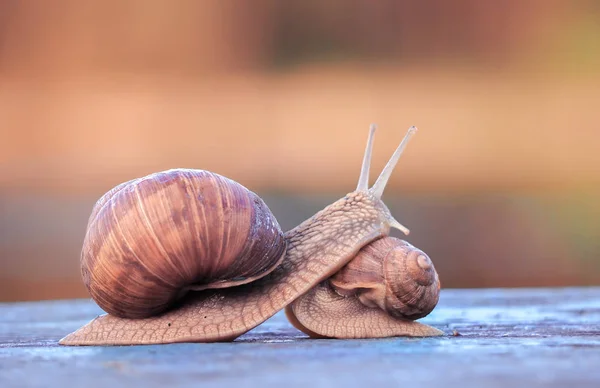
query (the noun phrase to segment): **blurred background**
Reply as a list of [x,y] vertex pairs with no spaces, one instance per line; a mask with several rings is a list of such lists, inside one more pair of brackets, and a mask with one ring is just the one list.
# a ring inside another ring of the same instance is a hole
[[0,0],[0,301],[88,297],[80,278],[78,260],[87,220],[95,201],[115,184],[156,171],[177,167],[208,169],[236,180],[262,195],[286,231],[355,187],[370,123],[378,123],[372,171],[372,183],[410,125],[420,127],[397,168],[383,197],[397,219],[412,230],[407,240],[426,251],[434,261],[444,287],[516,287],[600,285],[600,2],[544,0],[485,2],[473,0],[444,1],[356,0],[152,1]]

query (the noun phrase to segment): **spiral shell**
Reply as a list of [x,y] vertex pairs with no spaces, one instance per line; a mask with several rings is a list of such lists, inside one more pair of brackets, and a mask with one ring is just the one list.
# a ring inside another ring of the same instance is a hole
[[270,273],[283,259],[286,248],[283,232],[270,210],[260,197],[237,182],[209,171],[186,169],[174,169],[156,173],[118,185],[100,198],[94,207],[88,222],[81,255],[81,271],[84,283],[92,297],[103,310],[115,316],[130,318],[144,318],[164,312],[177,300],[190,290],[227,287],[247,283]]
[[330,279],[330,283],[340,295],[349,296],[354,295],[358,297],[363,304],[369,307],[378,307],[384,310],[393,317],[415,320],[428,315],[435,307],[439,301],[440,283],[438,275],[430,258],[422,251],[403,240],[389,236],[381,238],[362,248],[352,260]]

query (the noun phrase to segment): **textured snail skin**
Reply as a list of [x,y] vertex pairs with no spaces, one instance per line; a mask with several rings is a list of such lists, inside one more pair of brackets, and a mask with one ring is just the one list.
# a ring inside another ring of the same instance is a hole
[[335,202],[285,234],[287,253],[282,263],[269,274],[253,282],[235,287],[204,291],[200,293],[190,293],[171,309],[163,314],[142,319],[127,319],[108,314],[100,316],[60,341],[61,345],[117,345],[150,344],[181,342],[205,342],[230,341],[259,325],[316,285],[336,272],[351,260],[362,246],[389,233],[391,214],[382,201],[365,193],[353,192]]
[[342,296],[326,285],[319,285],[284,309],[289,321],[298,329],[313,338],[330,338],[345,339],[403,337],[433,337],[445,335],[442,331],[428,325],[415,321],[393,318],[382,309],[366,307],[356,298]]
[[276,220],[260,197],[234,181],[211,172],[199,170],[174,169],[153,174],[121,184],[100,198],[90,216],[81,256],[81,270],[84,283],[92,297],[103,310],[115,316],[127,318],[145,318],[164,312],[190,289],[218,288],[251,282],[273,270],[283,259],[286,245],[283,234]]

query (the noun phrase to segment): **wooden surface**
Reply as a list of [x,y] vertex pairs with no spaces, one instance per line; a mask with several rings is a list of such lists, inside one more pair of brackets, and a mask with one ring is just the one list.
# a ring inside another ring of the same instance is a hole
[[319,387],[410,386],[479,387],[600,387],[600,288],[570,288],[566,289],[516,289],[444,290],[437,309],[422,321],[444,330],[448,334],[442,338],[416,339],[393,338],[378,340],[311,340],[288,324],[283,315],[279,314],[233,343],[211,344],[183,344],[133,347],[64,347],[56,345],[59,339],[101,312],[90,300],[81,300],[0,304],[0,387],[38,387],[61,386],[110,387],[139,385],[147,387],[198,386]]

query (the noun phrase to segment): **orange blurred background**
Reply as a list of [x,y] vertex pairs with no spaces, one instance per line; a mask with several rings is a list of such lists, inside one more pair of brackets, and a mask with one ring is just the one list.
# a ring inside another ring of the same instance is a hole
[[499,287],[600,285],[600,2],[544,0],[487,2],[473,0],[416,2],[387,0],[233,1],[31,1],[1,0],[0,13],[0,301],[88,297],[79,275],[78,261],[87,219],[96,200],[117,183],[152,172],[177,167],[208,169],[236,180],[262,195],[286,231],[355,187],[370,122],[378,123],[371,180],[377,175],[410,125],[420,129],[403,156],[383,197],[395,216],[412,230],[407,240],[426,251],[434,261],[444,287]]

